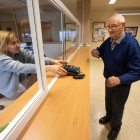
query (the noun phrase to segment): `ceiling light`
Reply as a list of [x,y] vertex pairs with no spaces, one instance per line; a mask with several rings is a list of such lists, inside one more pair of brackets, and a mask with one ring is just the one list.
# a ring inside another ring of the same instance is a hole
[[140,13],[119,13],[122,15],[140,15]]
[[140,10],[128,10],[126,11],[115,11],[115,13],[118,13],[122,15],[140,15]]
[[115,0],[109,0],[111,1],[107,4],[113,4],[117,1]]

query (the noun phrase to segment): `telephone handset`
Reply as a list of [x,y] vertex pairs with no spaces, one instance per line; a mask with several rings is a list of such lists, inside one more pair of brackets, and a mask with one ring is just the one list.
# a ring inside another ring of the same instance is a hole
[[64,65],[63,68],[67,71],[67,75],[70,76],[77,76],[80,72],[80,67],[71,65]]

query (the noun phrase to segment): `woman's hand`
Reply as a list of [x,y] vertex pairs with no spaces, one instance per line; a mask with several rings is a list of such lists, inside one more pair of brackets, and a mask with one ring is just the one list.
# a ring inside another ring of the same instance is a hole
[[56,74],[61,75],[67,75],[67,71],[61,67],[63,67],[62,63],[61,65],[46,65],[45,67],[46,71],[50,71]]
[[64,65],[69,63],[66,61],[60,60],[50,59],[50,64],[53,65],[54,64],[59,65],[63,64]]

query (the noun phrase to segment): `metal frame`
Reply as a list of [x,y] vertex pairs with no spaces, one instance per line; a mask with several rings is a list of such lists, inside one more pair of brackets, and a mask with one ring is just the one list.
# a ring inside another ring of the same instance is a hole
[[80,23],[74,16],[63,3],[61,0],[49,0],[50,3],[54,5],[54,6],[58,8],[69,17],[77,24],[80,26],[82,25]]

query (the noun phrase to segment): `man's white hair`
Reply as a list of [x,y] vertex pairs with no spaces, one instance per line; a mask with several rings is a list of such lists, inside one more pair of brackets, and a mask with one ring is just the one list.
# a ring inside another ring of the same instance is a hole
[[124,16],[121,16],[123,15],[116,13],[118,14],[114,14],[111,18],[110,16],[109,20],[116,17],[116,18],[120,23],[125,22],[125,20]]

